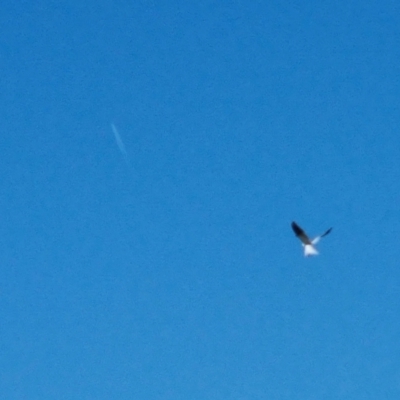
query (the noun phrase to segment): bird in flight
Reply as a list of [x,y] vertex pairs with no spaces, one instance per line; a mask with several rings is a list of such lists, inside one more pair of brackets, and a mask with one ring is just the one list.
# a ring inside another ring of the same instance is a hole
[[290,224],[295,234],[301,241],[304,248],[304,254],[306,257],[314,255],[317,255],[318,253],[317,249],[315,248],[315,244],[317,244],[321,238],[327,235],[331,232],[332,228],[329,228],[327,231],[313,239],[310,239],[303,229],[295,222],[294,221]]

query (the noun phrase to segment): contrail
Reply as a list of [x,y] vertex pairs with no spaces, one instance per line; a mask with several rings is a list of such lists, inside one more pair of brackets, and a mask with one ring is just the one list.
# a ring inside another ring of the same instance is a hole
[[120,151],[123,155],[127,163],[128,163],[128,155],[121,137],[116,127],[113,123],[111,123],[111,127],[114,134],[115,139],[118,147]]

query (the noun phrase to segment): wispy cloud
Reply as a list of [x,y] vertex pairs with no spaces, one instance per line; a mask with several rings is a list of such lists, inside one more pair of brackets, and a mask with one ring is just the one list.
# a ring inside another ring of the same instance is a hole
[[116,127],[113,123],[111,123],[111,127],[114,134],[115,139],[118,147],[120,151],[124,157],[125,160],[128,164],[128,155],[125,146],[119,133]]

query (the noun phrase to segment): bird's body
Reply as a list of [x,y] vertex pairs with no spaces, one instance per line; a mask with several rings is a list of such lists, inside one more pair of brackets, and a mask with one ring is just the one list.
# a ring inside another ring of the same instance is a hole
[[295,222],[292,222],[291,226],[295,234],[301,241],[304,248],[304,254],[306,257],[314,255],[317,255],[318,253],[317,249],[315,248],[315,244],[318,243],[321,238],[327,235],[331,232],[332,228],[329,228],[326,232],[321,235],[318,236],[313,239],[310,239],[303,229]]

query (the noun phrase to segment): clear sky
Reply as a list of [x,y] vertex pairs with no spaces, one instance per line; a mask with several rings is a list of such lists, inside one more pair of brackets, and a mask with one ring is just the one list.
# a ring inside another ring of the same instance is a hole
[[[205,400],[307,400],[334,399],[371,400],[400,398],[400,102],[400,6],[397,0],[311,1],[216,1],[41,0],[5,2],[0,6],[1,75],[0,198],[0,398],[10,400]],[[320,256],[307,260],[289,225],[294,219],[312,236],[333,226],[333,232],[319,243]]]

